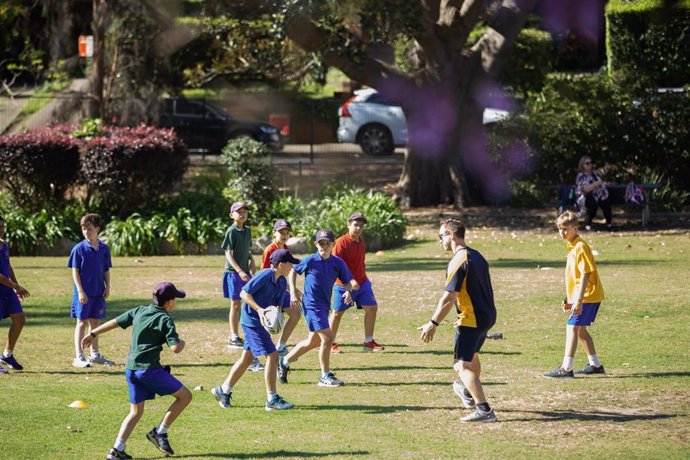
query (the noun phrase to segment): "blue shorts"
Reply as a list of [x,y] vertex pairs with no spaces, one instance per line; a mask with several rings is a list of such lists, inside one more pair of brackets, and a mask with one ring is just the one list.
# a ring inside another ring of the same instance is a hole
[[330,328],[328,319],[329,311],[326,309],[307,309],[303,307],[303,311],[306,323],[310,332],[314,332]]
[[14,290],[10,288],[3,285],[0,289],[0,319],[6,318],[13,314],[20,313],[24,313],[19,299]]
[[582,303],[582,310],[580,315],[575,316],[571,314],[567,321],[567,325],[586,326],[590,326],[595,320],[601,303]]
[[242,279],[240,275],[235,273],[224,272],[223,277],[223,298],[229,298],[232,300],[241,300],[240,293],[242,289],[246,284]]
[[71,317],[82,320],[89,319],[104,319],[106,316],[106,300],[102,297],[88,297],[88,300],[86,304],[80,304],[78,294],[74,294],[73,297],[71,309]]
[[479,352],[486,338],[487,333],[489,329],[468,327],[466,326],[460,326],[456,328],[454,351],[454,359],[462,361],[471,362],[474,356],[474,354]]
[[289,292],[286,291],[285,296],[284,296],[282,301],[280,304],[281,308],[284,310],[288,308],[291,308],[291,303],[290,296]]
[[135,404],[154,399],[156,394],[163,396],[173,394],[182,388],[183,384],[179,381],[167,371],[162,368],[142,369],[138,370],[126,369],[125,375],[128,385],[130,399],[130,403]]
[[346,304],[342,297],[346,290],[343,286],[337,285],[334,288],[332,306],[333,311],[344,311],[356,305],[359,310],[364,306],[378,306],[371,286],[371,282],[367,279],[363,284],[361,284],[359,289],[352,291],[353,304],[351,305]]
[[252,355],[256,357],[268,355],[276,351],[275,346],[268,331],[262,327],[251,327],[243,324],[242,328],[245,334],[245,341],[243,349],[251,351]]

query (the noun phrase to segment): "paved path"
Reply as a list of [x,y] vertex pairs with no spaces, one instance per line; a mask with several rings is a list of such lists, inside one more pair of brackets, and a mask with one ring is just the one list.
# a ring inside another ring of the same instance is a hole
[[0,97],[0,135],[4,133],[13,122],[28,102],[29,98],[33,92],[33,89],[25,89],[27,90],[18,91],[13,98],[8,97],[6,96]]

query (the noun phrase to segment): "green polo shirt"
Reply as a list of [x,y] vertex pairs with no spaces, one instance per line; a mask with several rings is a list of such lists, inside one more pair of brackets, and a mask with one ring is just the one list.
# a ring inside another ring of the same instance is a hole
[[[251,232],[249,227],[245,225],[243,229],[239,229],[236,223],[233,223],[227,230],[221,246],[224,251],[231,250],[233,257],[244,272],[249,273],[249,257],[251,245]],[[232,266],[226,258],[225,263],[225,272],[238,273]]]
[[136,307],[124,313],[115,318],[116,323],[122,328],[133,327],[131,345],[126,364],[126,368],[135,370],[161,367],[160,360],[160,353],[165,343],[171,346],[180,343],[173,318],[162,308],[154,305]]

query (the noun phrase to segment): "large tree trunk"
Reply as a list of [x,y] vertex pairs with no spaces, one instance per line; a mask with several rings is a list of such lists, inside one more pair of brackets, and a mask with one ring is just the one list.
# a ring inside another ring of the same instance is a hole
[[105,109],[104,92],[105,60],[105,44],[107,24],[108,6],[109,0],[93,0],[93,26],[94,45],[93,66],[92,73],[90,77],[90,97],[86,108],[87,116],[91,118],[98,117],[104,122]]

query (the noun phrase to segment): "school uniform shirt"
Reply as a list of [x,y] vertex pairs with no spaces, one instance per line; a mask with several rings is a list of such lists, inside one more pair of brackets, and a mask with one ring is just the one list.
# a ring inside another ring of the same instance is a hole
[[[88,297],[103,297],[105,286],[105,274],[112,267],[110,251],[108,246],[100,240],[98,240],[98,248],[94,249],[86,239],[74,246],[69,257],[67,266],[71,268],[78,268],[83,289]],[[76,293],[76,284],[74,288]]]
[[[8,279],[11,279],[10,274],[10,254],[8,244],[2,242],[2,246],[0,249],[0,274],[1,274]],[[0,292],[10,293],[14,294],[14,290],[11,288],[3,284],[0,284]]]
[[566,295],[569,303],[574,303],[578,292],[580,288],[580,280],[583,273],[589,273],[590,275],[587,286],[584,292],[583,303],[596,303],[601,302],[604,298],[604,291],[598,273],[595,260],[589,245],[578,235],[572,241],[567,243],[567,260],[565,274]]
[[446,285],[445,290],[449,292],[458,292],[459,296],[455,304],[461,326],[485,329],[489,329],[496,321],[496,311],[493,292],[489,272],[489,265],[485,258],[476,250],[466,247],[458,250],[448,264]]
[[[245,224],[242,230],[234,222],[226,231],[221,247],[224,251],[231,250],[233,257],[240,267],[245,273],[249,273],[249,254],[252,243],[251,238],[251,229]],[[238,273],[226,258],[225,261],[225,272]]]
[[[335,243],[332,254],[344,260],[353,277],[359,285],[363,285],[367,278],[365,267],[366,245],[364,239],[360,236],[359,241],[355,241],[348,233],[338,238]],[[339,278],[336,283],[339,285],[345,284]]]
[[[287,281],[285,277],[281,275],[276,281],[275,274],[275,269],[274,268],[264,269],[255,274],[252,279],[241,289],[251,295],[257,304],[263,308],[273,305],[281,307],[285,295],[287,295]],[[253,308],[243,301],[241,312],[241,319],[240,323],[245,326],[257,328],[262,326],[258,314]]]
[[352,275],[344,261],[339,257],[332,255],[327,259],[323,259],[320,254],[315,253],[301,259],[300,263],[293,266],[293,270],[299,274],[305,274],[304,287],[304,291],[302,299],[302,304],[304,309],[330,309],[332,289],[336,279],[340,279],[344,283],[349,283],[352,279]]
[[126,369],[138,370],[145,369],[160,368],[160,353],[165,343],[170,346],[180,343],[174,320],[164,308],[152,304],[147,306],[141,306],[130,310],[116,317],[115,320],[119,327],[125,329],[132,326],[131,344],[126,365]]
[[[278,244],[274,241],[265,248],[262,255],[262,269],[271,268],[270,257],[272,253],[281,248]],[[288,246],[284,245],[281,249],[289,250]]]

